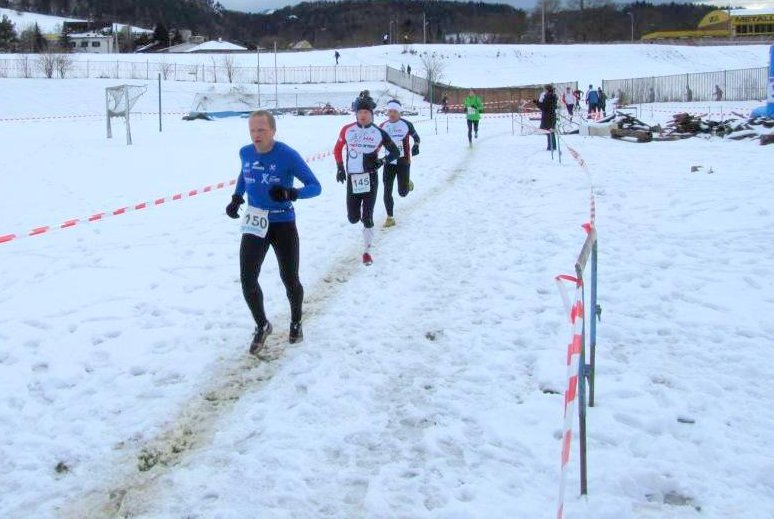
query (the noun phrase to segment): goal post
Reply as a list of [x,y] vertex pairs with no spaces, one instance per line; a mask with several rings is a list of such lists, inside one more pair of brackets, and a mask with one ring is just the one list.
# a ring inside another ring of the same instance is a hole
[[112,134],[111,119],[120,117],[124,118],[125,122],[127,145],[132,145],[130,122],[130,114],[132,108],[140,97],[144,94],[147,89],[147,85],[131,85],[125,84],[117,86],[109,87],[105,88],[106,112],[107,138],[112,138]]

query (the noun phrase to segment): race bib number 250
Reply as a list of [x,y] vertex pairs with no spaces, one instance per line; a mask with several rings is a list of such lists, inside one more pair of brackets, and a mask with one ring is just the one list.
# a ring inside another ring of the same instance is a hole
[[248,206],[242,219],[241,229],[242,233],[252,234],[264,239],[267,233],[269,224],[268,215],[268,211],[254,207]]

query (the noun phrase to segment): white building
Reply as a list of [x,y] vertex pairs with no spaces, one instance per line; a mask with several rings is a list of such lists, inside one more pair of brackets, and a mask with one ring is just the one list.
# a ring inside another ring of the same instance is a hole
[[73,33],[69,34],[69,46],[74,52],[89,53],[112,53],[114,50],[114,44],[113,37],[109,35],[105,35],[94,32],[86,33]]

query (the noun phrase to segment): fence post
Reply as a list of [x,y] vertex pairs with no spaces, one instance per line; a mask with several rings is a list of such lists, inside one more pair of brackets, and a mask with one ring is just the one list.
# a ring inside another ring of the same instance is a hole
[[362,76],[362,67],[363,67],[361,63],[360,68],[360,82],[362,82],[363,81]]
[[595,363],[596,341],[596,327],[597,319],[601,319],[601,308],[597,301],[597,249],[598,237],[595,236],[591,254],[591,290],[590,298],[591,302],[590,315],[590,346],[589,393],[589,406],[594,407],[595,397],[594,399],[595,389]]

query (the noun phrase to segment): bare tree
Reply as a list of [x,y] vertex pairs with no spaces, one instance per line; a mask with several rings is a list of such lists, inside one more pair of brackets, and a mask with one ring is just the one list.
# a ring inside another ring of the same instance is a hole
[[211,59],[213,67],[213,82],[216,83],[217,83],[217,64],[214,56],[211,56]]
[[162,58],[158,65],[159,65],[159,71],[161,74],[163,80],[167,80],[171,76],[173,69],[173,65],[166,60],[166,58]]
[[56,54],[49,52],[44,52],[39,55],[37,64],[40,69],[44,74],[46,78],[52,78],[55,69],[56,59]]
[[425,71],[425,76],[428,82],[428,98],[431,104],[431,119],[433,116],[432,112],[433,110],[432,106],[434,101],[434,86],[436,83],[440,83],[443,77],[446,64],[443,59],[443,57],[434,52],[431,54],[424,53],[421,57],[421,61]]
[[30,78],[32,73],[32,67],[30,62],[30,58],[27,54],[23,54],[18,58],[16,62],[18,71],[19,71],[23,78]]
[[233,56],[229,55],[223,55],[221,62],[226,74],[229,83],[233,83],[234,78],[236,69],[235,68],[235,64]]
[[67,54],[57,54],[55,62],[55,66],[58,74],[60,78],[64,79],[67,73],[72,69],[73,65],[73,61],[71,56]]

